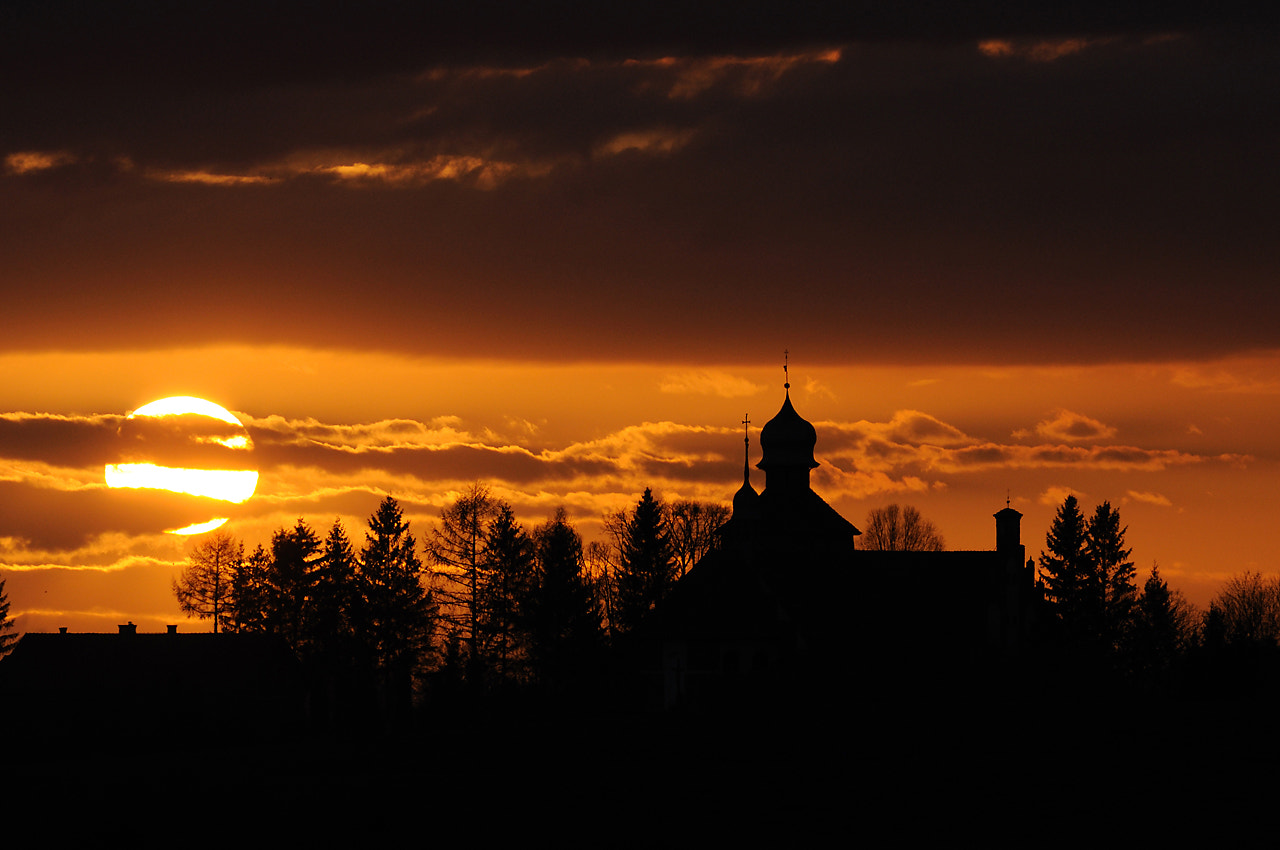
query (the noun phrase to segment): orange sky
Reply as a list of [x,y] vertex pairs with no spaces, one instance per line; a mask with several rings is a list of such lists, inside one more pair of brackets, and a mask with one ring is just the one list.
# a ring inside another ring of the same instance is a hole
[[544,22],[532,6],[496,18],[459,9],[426,21],[405,4],[385,3],[354,20],[229,4],[217,18],[176,7],[160,19],[53,2],[15,12],[0,35],[0,516],[0,568],[21,629],[109,629],[129,619],[149,630],[180,619],[169,585],[192,541],[162,533],[208,506],[104,489],[102,474],[126,413],[165,395],[199,395],[234,411],[253,435],[260,487],[227,527],[252,546],[301,515],[321,531],[340,516],[354,539],[384,493],[401,499],[420,539],[451,495],[480,480],[535,524],[562,504],[590,538],[602,512],[628,506],[647,485],[663,497],[728,500],[741,479],[741,417],[749,412],[755,433],[781,406],[782,352],[790,349],[794,405],[818,428],[816,490],[855,524],[891,500],[917,505],[958,549],[993,546],[993,514],[1008,497],[1023,514],[1023,541],[1035,555],[1063,495],[1118,504],[1141,575],[1152,565],[1201,605],[1230,573],[1279,569],[1271,533],[1280,370],[1277,227],[1280,53],[1233,9],[1186,19],[1176,8],[1120,16],[1086,3],[1070,21],[1048,4],[995,15],[980,4],[943,22],[891,3],[824,15],[783,4],[723,5],[696,21],[626,4]]
[[[164,503],[104,489],[101,472],[123,413],[153,396],[202,393],[227,405],[250,429],[261,479],[255,498],[233,511],[229,530],[253,545],[302,516],[320,531],[340,517],[355,538],[385,492],[398,497],[421,538],[447,501],[478,479],[510,502],[529,525],[540,522],[562,503],[589,537],[604,512],[627,506],[647,485],[662,497],[728,501],[741,480],[741,416],[752,415],[752,464],[758,459],[757,429],[781,406],[781,369],[747,365],[517,364],[246,347],[107,354],[11,355],[0,359],[7,373],[46,377],[11,389],[0,424],[7,456],[0,491],[6,501],[0,566],[23,629],[109,629],[129,619],[151,629],[180,619],[168,587],[193,540],[161,533],[180,524]],[[1119,506],[1141,572],[1158,562],[1165,577],[1203,605],[1225,576],[1248,568],[1270,572],[1279,548],[1269,530],[1278,455],[1272,421],[1280,406],[1280,354],[1199,363],[1050,367],[809,367],[792,363],[793,401],[819,430],[814,488],[857,525],[871,508],[894,501],[916,505],[938,524],[952,548],[992,548],[995,512],[1008,494],[1023,517],[1023,541],[1037,555],[1054,510],[1069,491],[1089,507],[1105,499]],[[105,375],[119,376],[112,390],[131,399],[108,413],[91,400]],[[51,381],[90,399],[91,409],[40,398]],[[147,366],[157,363],[180,378],[157,380]]]

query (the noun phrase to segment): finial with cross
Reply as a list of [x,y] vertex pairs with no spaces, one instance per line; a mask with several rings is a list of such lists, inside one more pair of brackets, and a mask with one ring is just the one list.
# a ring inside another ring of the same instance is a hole
[[790,386],[789,379],[789,350],[784,350],[784,389],[789,390]]

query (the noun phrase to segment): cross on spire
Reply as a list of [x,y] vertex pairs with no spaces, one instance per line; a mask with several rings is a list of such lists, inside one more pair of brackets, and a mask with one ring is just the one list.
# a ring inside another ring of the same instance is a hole
[[784,349],[784,389],[789,390],[790,386],[789,379],[789,350]]

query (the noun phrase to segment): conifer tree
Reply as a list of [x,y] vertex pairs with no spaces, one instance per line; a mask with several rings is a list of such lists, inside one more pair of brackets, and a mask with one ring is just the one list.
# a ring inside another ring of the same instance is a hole
[[434,624],[434,607],[430,596],[422,584],[423,565],[416,552],[416,542],[396,500],[387,496],[370,518],[366,541],[360,557],[365,592],[364,617],[370,641],[379,667],[385,671],[388,683],[403,691],[411,682],[411,678],[429,647]]
[[5,580],[0,578],[0,657],[4,656],[12,647],[18,636],[12,633],[14,623],[9,617],[10,603],[5,590]]
[[269,604],[269,583],[272,558],[260,543],[249,555],[241,560],[232,574],[231,611],[228,629],[233,632],[260,633],[267,630],[267,615]]
[[265,591],[266,600],[265,621],[266,630],[282,636],[291,648],[300,653],[304,650],[307,636],[307,620],[311,613],[310,607],[315,577],[313,569],[321,544],[307,523],[300,518],[293,529],[281,529],[273,534],[270,560]]
[[442,510],[440,520],[427,545],[427,554],[435,568],[443,617],[457,632],[465,650],[468,670],[479,677],[484,667],[485,646],[482,622],[485,618],[487,580],[485,558],[486,533],[498,513],[500,505],[482,485],[474,485],[470,491]]
[[1046,538],[1047,552],[1042,552],[1039,561],[1045,599],[1067,642],[1073,644],[1082,640],[1083,622],[1087,609],[1082,600],[1091,584],[1085,552],[1086,541],[1084,520],[1075,497],[1069,494],[1059,508]]
[[1121,527],[1119,513],[1105,501],[1097,507],[1086,528],[1085,555],[1091,581],[1088,597],[1092,607],[1091,618],[1097,623],[1095,627],[1103,650],[1119,651],[1130,632],[1137,596],[1135,564],[1128,560],[1131,550],[1124,548],[1124,539],[1127,528]]
[[628,517],[620,544],[613,613],[620,631],[629,631],[635,628],[672,587],[676,578],[676,564],[664,514],[662,503],[654,499],[650,489],[646,488],[640,500]]
[[1156,676],[1166,673],[1181,655],[1191,648],[1195,642],[1197,617],[1194,609],[1178,590],[1172,589],[1160,576],[1157,565],[1153,565],[1151,573],[1137,599],[1135,607],[1130,647],[1136,673]]
[[482,561],[479,615],[476,620],[478,636],[477,643],[488,668],[500,679],[509,679],[517,676],[526,647],[524,623],[525,608],[535,585],[535,547],[532,539],[515,517],[509,505],[498,503],[496,514],[486,529]]
[[181,574],[173,580],[172,587],[180,608],[185,614],[202,619],[212,619],[214,633],[228,628],[234,620],[233,577],[243,561],[243,544],[226,532],[219,532],[195,545]]
[[357,641],[367,634],[364,600],[363,576],[359,570],[353,549],[341,522],[335,519],[315,564],[311,608],[307,631],[312,655],[329,665],[348,666],[363,660]]
[[564,680],[582,668],[602,645],[602,628],[600,610],[594,588],[585,573],[582,539],[570,523],[564,509],[560,507],[550,521],[534,530],[537,555],[536,581],[525,603],[523,619],[529,635],[531,661],[536,675],[543,682]]

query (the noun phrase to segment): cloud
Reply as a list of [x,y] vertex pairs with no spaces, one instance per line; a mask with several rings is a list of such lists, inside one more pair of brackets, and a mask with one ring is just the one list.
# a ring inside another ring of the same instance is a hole
[[1052,418],[1038,423],[1035,431],[1041,436],[1048,439],[1075,442],[1093,440],[1109,439],[1115,435],[1116,429],[1089,417],[1060,408]]
[[1127,495],[1128,499],[1137,502],[1163,507],[1172,507],[1172,501],[1167,497],[1161,494],[1152,492],[1128,490]]
[[1036,501],[1040,504],[1055,507],[1060,506],[1068,496],[1075,496],[1078,502],[1084,498],[1084,494],[1073,488],[1062,486],[1052,486],[1045,489],[1039,496]]
[[1274,365],[1263,362],[1251,362],[1247,361],[1229,366],[1181,366],[1175,369],[1170,380],[1176,386],[1188,389],[1224,393],[1232,393],[1252,395],[1272,395],[1280,393],[1280,379],[1274,375]]
[[755,395],[763,391],[765,387],[745,379],[720,370],[695,370],[668,375],[661,380],[659,388],[663,393],[711,395],[727,398],[735,398]]
[[979,42],[978,51],[984,56],[995,59],[1008,58],[1019,58],[1034,62],[1051,62],[1086,50],[1093,47],[1114,43],[1116,38],[1069,38],[1037,41],[994,39]]
[[19,175],[50,170],[75,162],[76,157],[68,151],[21,151],[7,154],[4,161],[6,173]]

